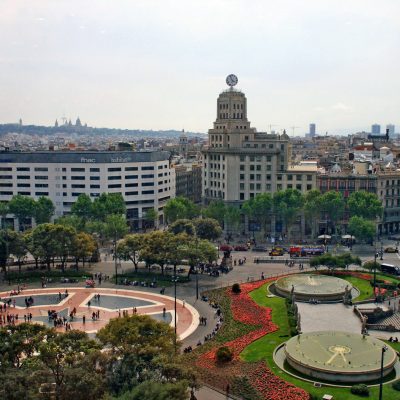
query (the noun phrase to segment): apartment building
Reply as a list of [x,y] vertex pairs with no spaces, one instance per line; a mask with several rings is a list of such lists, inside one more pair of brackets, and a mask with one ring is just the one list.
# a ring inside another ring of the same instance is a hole
[[48,196],[53,202],[55,206],[55,216],[58,217],[69,213],[72,205],[77,199],[80,194],[84,193],[93,198],[99,197],[101,193],[121,193],[125,199],[127,210],[127,218],[133,231],[141,229],[143,217],[147,209],[154,208],[159,212],[159,223],[163,223],[163,208],[167,200],[175,196],[175,176],[169,162],[170,153],[163,151],[148,152],[116,151],[93,152],[65,151],[45,151],[43,152],[0,152],[0,201],[9,201],[13,195],[19,194],[33,197]]

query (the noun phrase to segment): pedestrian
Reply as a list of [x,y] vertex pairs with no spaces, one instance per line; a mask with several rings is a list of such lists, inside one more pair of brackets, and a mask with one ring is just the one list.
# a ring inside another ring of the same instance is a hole
[[91,301],[87,301],[89,302],[86,304],[88,304],[88,308],[90,308],[91,304]]
[[185,307],[185,300],[183,300],[182,305],[184,309]]
[[166,309],[164,306],[163,311],[163,316],[165,319],[166,313]]
[[85,324],[86,319],[85,315],[83,315],[82,320],[83,324]]

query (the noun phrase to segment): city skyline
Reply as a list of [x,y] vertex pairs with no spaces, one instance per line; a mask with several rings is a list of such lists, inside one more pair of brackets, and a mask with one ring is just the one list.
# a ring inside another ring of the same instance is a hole
[[21,118],[25,124],[50,125],[64,115],[74,121],[78,115],[91,126],[139,129],[182,129],[206,133],[217,114],[214,105],[217,94],[226,88],[225,76],[233,72],[240,78],[237,87],[245,92],[249,100],[249,121],[261,131],[286,129],[289,135],[293,134],[291,126],[299,126],[293,133],[297,136],[308,132],[309,122],[317,123],[317,133],[344,134],[369,129],[373,123],[399,125],[399,87],[395,70],[399,56],[397,50],[400,33],[398,21],[400,5],[388,0],[378,5],[371,1],[332,1],[323,3],[311,1],[304,6],[288,0],[280,3],[231,1],[192,3],[176,1],[121,2],[116,6],[104,1],[96,1],[96,7],[89,1],[60,1],[55,3],[45,0],[34,5],[26,1],[3,1],[0,16],[0,41],[3,51],[0,59],[3,94],[0,100],[0,122],[16,122]]

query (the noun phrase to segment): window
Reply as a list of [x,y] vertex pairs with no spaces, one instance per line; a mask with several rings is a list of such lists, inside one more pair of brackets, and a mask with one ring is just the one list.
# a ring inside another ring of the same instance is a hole
[[138,167],[125,167],[125,171],[138,171]]
[[11,191],[0,191],[0,195],[13,195],[13,192]]
[[50,194],[47,192],[35,192],[35,195],[38,196],[47,196]]
[[125,184],[125,187],[137,187],[138,185],[138,183],[129,183]]
[[254,174],[250,174],[250,180],[254,180]]
[[71,172],[85,172],[85,168],[80,168],[81,167],[77,168],[71,168]]
[[125,192],[126,197],[127,196],[134,195],[138,195],[138,191],[131,191],[129,192]]
[[250,171],[254,171],[255,170],[255,166],[254,165],[250,165]]
[[71,176],[71,180],[84,180],[85,178],[85,176]]
[[240,190],[244,190],[245,188],[244,187],[244,183],[240,183]]
[[100,172],[100,168],[90,168],[90,172]]
[[30,187],[30,183],[17,183],[17,187]]
[[[0,175],[0,179],[12,179],[12,175]],[[21,179],[19,178],[17,177],[17,179]],[[28,179],[30,178],[28,177],[27,177]]]
[[92,176],[91,175],[90,180],[100,180],[100,177],[98,176]]
[[246,157],[247,156],[241,155],[240,157],[240,161],[245,161]]
[[256,180],[259,180],[257,181],[261,180],[261,174],[256,174]]
[[35,187],[38,188],[48,188],[48,184],[44,184],[40,183],[39,184],[35,184]]
[[12,167],[0,167],[0,171],[12,171]]
[[44,176],[40,175],[41,176],[35,176],[35,179],[40,180],[48,180],[48,176]]
[[11,187],[14,185],[11,183],[0,183],[0,187]]
[[154,166],[144,166],[142,167],[141,168],[142,171],[147,171],[154,170]]
[[148,174],[146,175],[142,175],[141,178],[144,179],[149,179],[154,178],[154,174]]
[[266,190],[269,191],[271,190],[271,184],[266,184]]
[[280,190],[282,190],[282,184],[277,184],[277,188],[278,192]]
[[121,170],[121,168],[119,167],[110,167],[112,168],[108,168],[108,172],[120,172]]
[[293,177],[291,174],[288,174],[287,176],[287,180],[290,181],[292,181]]
[[300,184],[296,184],[296,189],[300,191],[302,190],[302,185]]
[[72,197],[78,197],[82,194],[84,193],[75,192],[73,192],[71,193]]
[[91,184],[90,187],[92,189],[96,189],[100,188],[100,185],[96,184]]
[[137,179],[138,177],[138,175],[127,175],[126,174],[125,179]]
[[240,195],[240,200],[244,200],[245,199],[244,195],[245,194],[241,192]]
[[109,183],[108,188],[121,188],[121,184],[110,184]]
[[30,192],[20,191],[18,193],[19,195],[23,195],[30,196],[31,193]]
[[307,191],[312,190],[312,185],[311,184],[307,184]]
[[312,181],[312,175],[307,175],[307,181]]
[[245,165],[241,164],[240,167],[240,171],[244,171],[245,169]]
[[73,184],[72,183],[71,188],[85,188],[85,184]]
[[17,171],[30,171],[30,168],[28,167],[17,167]]
[[267,174],[269,175],[266,175],[266,180],[271,180],[271,175]]
[[145,182],[141,184],[143,185],[141,186],[154,186],[154,182]]
[[43,172],[49,171],[48,170],[48,168],[46,167],[36,167],[35,166],[34,171]]
[[143,196],[144,195],[149,194],[154,194],[154,190],[145,190],[147,191],[142,191]]
[[245,178],[244,174],[240,174],[240,180],[244,180]]
[[108,176],[108,180],[121,180],[121,176]]

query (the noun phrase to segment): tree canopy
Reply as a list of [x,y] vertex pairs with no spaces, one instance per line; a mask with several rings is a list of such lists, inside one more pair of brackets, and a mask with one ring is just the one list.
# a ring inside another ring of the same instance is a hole
[[351,216],[355,216],[360,217],[371,220],[375,220],[376,218],[381,216],[383,212],[383,208],[381,203],[379,199],[376,194],[363,191],[356,191],[351,194],[348,199],[347,203]]
[[164,207],[164,215],[168,224],[172,223],[178,219],[191,219],[196,217],[199,215],[200,211],[199,207],[194,204],[193,202],[186,198],[182,197],[178,197],[168,200]]

